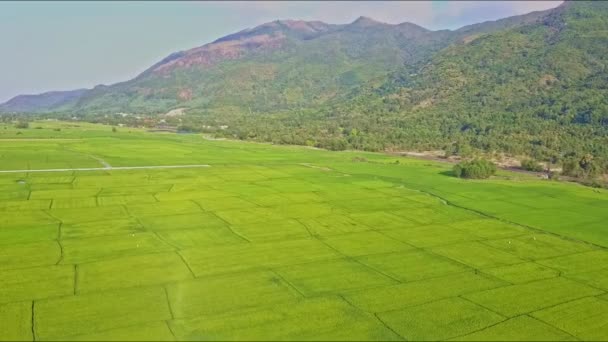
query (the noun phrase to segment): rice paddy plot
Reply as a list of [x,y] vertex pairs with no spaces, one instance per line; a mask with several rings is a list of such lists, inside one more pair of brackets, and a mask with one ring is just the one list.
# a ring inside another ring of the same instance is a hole
[[[100,191],[98,195],[106,197],[115,196],[141,195],[154,194],[162,192],[167,192],[173,187],[170,185],[156,184],[151,184],[141,185],[135,186],[113,187],[103,187]],[[114,185],[113,183],[106,179],[104,185]]]
[[0,270],[4,270],[15,269],[56,264],[60,259],[62,254],[61,247],[57,241],[44,241],[42,242],[28,243],[24,244],[4,245],[0,248]]
[[413,249],[413,247],[409,245],[388,237],[376,231],[365,231],[331,236],[322,238],[322,241],[343,254],[351,257],[382,253],[399,252]]
[[51,209],[66,209],[87,208],[92,208],[97,207],[97,198],[93,197],[84,197],[82,198],[62,198],[54,199],[51,205]]
[[466,295],[464,297],[474,302],[484,306],[502,314],[508,317],[513,317],[517,315],[525,314],[572,300],[589,296],[600,295],[603,291],[563,278],[562,277],[509,286]]
[[498,239],[528,234],[529,230],[520,226],[506,223],[493,219],[477,219],[475,220],[470,220],[460,221],[453,223],[449,223],[449,226],[474,235],[484,239]]
[[275,270],[302,294],[308,297],[316,295],[332,293],[338,293],[349,290],[395,284],[397,282],[382,274],[353,260],[339,259],[327,261],[282,267]]
[[190,271],[181,258],[175,253],[157,253],[126,257],[83,264],[78,266],[77,293],[85,293],[110,289],[149,286],[168,283],[192,278]]
[[335,214],[331,214],[331,210],[329,210],[325,216],[316,217],[314,214],[307,218],[301,218],[299,221],[305,225],[312,235],[317,236],[327,236],[366,231],[370,230],[369,227],[354,220],[345,215]]
[[8,341],[24,341],[33,340],[32,330],[31,328],[32,306],[30,302],[17,302],[19,303],[0,304],[0,321],[3,322],[1,339]]
[[96,202],[98,206],[109,206],[128,205],[145,204],[154,203],[158,201],[152,194],[134,195],[120,195],[106,196],[102,194],[96,197]]
[[155,233],[161,240],[178,249],[197,248],[197,247],[201,248],[231,244],[242,243],[247,241],[244,237],[224,226],[212,226],[207,228],[185,229],[181,229],[161,230]]
[[270,221],[247,224],[234,225],[230,228],[239,235],[250,241],[256,242],[259,241],[282,240],[289,239],[298,239],[310,237],[310,235],[305,225],[294,219],[283,219],[285,220]]
[[63,224],[61,227],[61,239],[84,238],[111,235],[121,235],[142,232],[144,231],[143,226],[136,220],[132,218],[126,218],[128,219],[109,220],[88,222],[67,224]]
[[447,224],[459,221],[478,219],[482,217],[478,214],[474,213],[444,204],[445,205],[437,205],[429,207],[413,208],[391,210],[391,213],[398,216],[417,222],[422,225],[439,224]]
[[382,233],[395,239],[420,248],[445,245],[461,242],[480,240],[480,238],[468,232],[452,228],[446,225],[425,225],[403,230],[404,229],[384,230]]
[[463,242],[445,246],[433,247],[431,250],[436,253],[470,266],[474,268],[480,268],[505,265],[509,265],[523,262],[523,260],[512,254],[485,245],[480,242]]
[[206,211],[217,211],[235,209],[244,209],[248,208],[257,207],[257,205],[246,200],[236,197],[222,197],[218,198],[214,198],[198,199],[192,200],[196,203]]
[[28,301],[68,295],[74,294],[74,284],[75,270],[72,265],[51,265],[53,266],[35,267],[0,271],[0,303],[4,303],[20,301]]
[[222,227],[226,226],[226,222],[215,215],[211,213],[203,212],[200,210],[197,212],[188,214],[172,215],[144,216],[138,217],[138,221],[148,230],[157,231],[179,229],[204,228]]
[[566,240],[551,235],[534,233],[532,234],[509,238],[485,241],[484,243],[495,248],[505,251],[527,260],[533,260],[549,258],[588,251],[592,251],[592,248],[584,244]]
[[316,239],[302,239],[299,240],[274,241],[213,247],[202,249],[195,248],[183,250],[179,252],[197,276],[235,272],[261,268],[276,267],[288,265],[305,263],[338,258],[343,256]]
[[34,224],[29,226],[15,227],[4,227],[0,228],[0,246],[3,245],[24,244],[43,241],[55,240],[59,235],[59,223],[44,223],[42,224]]
[[470,271],[471,268],[447,258],[423,251],[418,250],[383,254],[377,254],[359,257],[356,259],[368,266],[403,282],[421,280],[456,273]]
[[514,284],[525,283],[537,280],[552,278],[559,276],[559,271],[547,267],[531,262],[526,262],[526,263],[486,268],[482,269],[482,272],[511,283]]
[[373,316],[362,312],[358,310],[339,298],[330,296],[324,296],[311,299],[293,300],[272,305],[248,310],[242,310],[226,314],[174,320],[170,324],[178,340],[252,340],[256,341],[275,340],[389,340],[402,340],[399,336],[386,327]]
[[608,267],[593,271],[589,272],[585,272],[565,275],[567,278],[598,288],[605,290],[603,291],[608,291]]
[[606,334],[606,329],[608,326],[608,301],[603,300],[592,297],[588,297],[579,300],[566,303],[533,313],[532,315],[537,318],[573,335],[582,340],[605,340]]
[[233,225],[241,225],[249,223],[258,223],[271,221],[286,220],[288,217],[278,210],[273,210],[269,208],[248,208],[246,209],[236,209],[214,212],[217,216],[226,222]]
[[68,209],[64,208],[52,209],[47,211],[49,215],[55,218],[64,224],[77,224],[85,222],[91,222],[108,220],[125,219],[131,218],[129,214],[124,206],[108,206],[104,207],[80,208],[72,208]]
[[196,317],[202,315],[214,315],[284,301],[298,297],[300,295],[277,275],[267,271],[243,273],[191,280],[167,286],[168,296],[174,318]]
[[331,206],[325,204],[317,203],[297,204],[285,203],[276,207],[272,208],[275,211],[280,213],[286,217],[291,218],[312,219],[319,218],[316,222],[327,222],[329,217],[339,217],[338,221],[345,221],[349,218],[337,216],[344,213],[344,212]]
[[113,329],[124,328],[140,324],[167,320],[172,319],[165,291],[162,287],[152,287],[148,288],[139,288],[115,291],[97,292],[89,294],[62,297],[37,301],[34,306],[35,313],[34,322],[36,338],[42,340],[62,340],[71,336],[101,332]]
[[539,264],[555,269],[566,275],[574,274],[578,273],[598,271],[604,269],[608,263],[608,251],[604,249],[599,249],[597,250],[558,257],[538,261]]
[[4,201],[0,202],[0,212],[5,211],[25,211],[40,210],[49,209],[51,206],[52,200],[21,200],[17,201]]
[[122,328],[112,329],[100,332],[77,335],[65,336],[61,338],[64,341],[148,341],[174,341],[175,338],[165,321],[160,321],[156,322],[135,325]]
[[420,224],[414,221],[394,215],[389,212],[383,211],[377,211],[373,212],[363,212],[365,213],[357,212],[348,214],[348,216],[352,218],[356,221],[364,224],[374,230],[379,230],[404,229],[419,226]]
[[173,250],[174,248],[161,240],[154,234],[146,232],[104,236],[78,239],[66,239],[62,241],[62,256],[61,263],[65,264],[76,263],[81,263],[125,256],[143,254]]
[[379,314],[379,317],[404,338],[408,340],[422,341],[427,340],[444,340],[468,334],[474,332],[503,321],[505,318],[483,307],[460,298],[451,298],[414,307]]
[[40,190],[32,191],[29,199],[77,199],[94,197],[102,190],[98,188],[91,188],[89,189],[75,189],[53,190]]
[[522,315],[502,322],[473,333],[453,339],[456,341],[576,341],[575,337],[557,328],[526,315]]
[[179,200],[181,201],[169,201],[157,203],[131,205],[127,207],[129,214],[137,217],[148,216],[164,216],[197,213],[202,211],[199,205],[191,201]]

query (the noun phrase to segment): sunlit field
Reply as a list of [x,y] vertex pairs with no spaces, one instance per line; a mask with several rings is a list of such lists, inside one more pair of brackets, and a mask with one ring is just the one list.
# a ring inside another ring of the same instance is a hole
[[[27,129],[0,126],[0,171],[23,170],[0,174],[0,340],[257,340],[280,339],[313,340],[608,340],[608,192],[569,183],[536,179],[532,176],[501,171],[490,180],[474,181],[455,178],[450,173],[450,165],[362,152],[331,152],[300,147],[208,140],[200,135],[163,134],[81,123],[35,122]],[[39,172],[27,170],[91,168],[96,170]],[[193,167],[120,169],[115,168],[182,165]]]

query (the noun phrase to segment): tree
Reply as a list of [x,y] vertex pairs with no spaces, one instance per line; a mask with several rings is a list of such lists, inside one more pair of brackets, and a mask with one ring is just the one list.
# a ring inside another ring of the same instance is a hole
[[456,164],[453,169],[454,176],[461,178],[480,179],[484,179],[488,178],[496,173],[496,165],[488,160],[482,159],[475,159],[470,161],[466,161]]
[[20,121],[15,124],[15,126],[16,128],[21,129],[25,129],[29,128],[29,122],[25,121]]
[[538,172],[542,172],[544,170],[543,166],[539,163],[531,159],[526,159],[521,162],[521,168],[528,171]]

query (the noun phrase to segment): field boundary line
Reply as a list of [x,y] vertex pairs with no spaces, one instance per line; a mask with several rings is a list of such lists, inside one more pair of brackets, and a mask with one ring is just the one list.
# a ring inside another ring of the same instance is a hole
[[61,172],[84,171],[100,171],[123,170],[153,169],[167,169],[190,168],[200,168],[211,167],[211,165],[205,164],[192,164],[190,165],[168,165],[146,166],[132,166],[112,167],[82,168],[71,168],[49,169],[37,169],[15,170],[0,170],[0,173],[20,173],[43,172]]
[[577,238],[564,235],[554,232],[513,221],[490,214],[477,209],[466,207],[455,203],[440,195],[435,194],[431,191],[421,189],[416,187],[410,183],[408,183],[401,179],[388,176],[377,176],[364,173],[359,173],[359,175],[372,176],[387,180],[395,184],[400,184],[408,189],[424,193],[441,201],[445,202],[445,205],[450,206],[477,214],[484,217],[524,228],[534,232],[543,233],[558,237],[564,240],[585,244],[604,250],[608,250],[608,247],[588,241]]
[[407,341],[407,338],[406,338],[400,334],[386,323],[384,320],[382,320],[378,314],[379,313],[374,313],[372,314],[376,319],[377,321],[387,329],[393,333],[397,336],[401,338],[405,341]]
[[[531,314],[535,312],[532,312],[528,314],[524,314],[528,317],[539,322],[547,325],[556,329],[557,330],[562,332],[572,337],[576,340],[581,340],[580,338],[567,331],[552,324],[544,321]],[[543,310],[545,309],[540,309]]]
[[35,341],[36,341],[35,321],[35,300],[32,301],[31,310],[31,326],[32,340]]
[[358,307],[348,300],[344,295],[345,294],[336,294],[336,296],[342,300],[348,305],[352,307],[355,310],[366,315],[369,315],[374,317],[376,321],[378,321],[380,324],[393,333],[404,341],[407,341],[407,338],[404,337],[391,327],[384,321],[380,318],[377,312],[369,312]]

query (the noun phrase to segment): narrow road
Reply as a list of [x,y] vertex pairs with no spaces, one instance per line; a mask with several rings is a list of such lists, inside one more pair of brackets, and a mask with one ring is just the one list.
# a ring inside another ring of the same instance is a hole
[[97,168],[71,168],[53,169],[15,170],[0,170],[0,173],[10,173],[49,172],[56,172],[79,171],[97,171],[120,170],[127,170],[150,169],[166,169],[189,168],[197,168],[210,167],[210,165],[204,164],[195,164],[193,165],[182,165],[148,166],[142,166],[120,167],[114,167],[110,166]]
[[88,155],[92,158],[98,161],[103,165],[105,169],[111,169],[112,167],[109,163],[102,159],[98,157],[92,155]]

